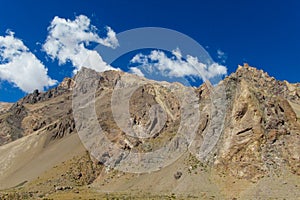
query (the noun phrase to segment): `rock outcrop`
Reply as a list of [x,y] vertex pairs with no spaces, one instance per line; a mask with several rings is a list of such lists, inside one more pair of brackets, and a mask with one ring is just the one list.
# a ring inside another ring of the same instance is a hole
[[214,165],[222,171],[236,177],[256,181],[263,176],[276,174],[278,175],[288,168],[294,173],[299,174],[299,163],[300,159],[299,154],[300,125],[295,112],[289,102],[299,105],[300,101],[299,97],[294,95],[299,91],[299,84],[292,85],[285,82],[276,81],[273,77],[268,76],[268,74],[247,65],[238,67],[237,72],[231,75],[224,80],[222,84],[227,85],[228,90],[231,90],[227,98],[230,98],[230,103],[227,110],[225,126],[222,137],[217,146],[217,152],[214,161]]

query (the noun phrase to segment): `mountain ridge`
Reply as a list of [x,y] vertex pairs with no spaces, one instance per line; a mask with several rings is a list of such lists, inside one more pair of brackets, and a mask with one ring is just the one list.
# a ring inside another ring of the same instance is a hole
[[[125,152],[151,152],[161,148],[174,138],[180,127],[180,121],[185,118],[182,101],[186,87],[181,84],[151,81],[144,78],[118,71],[109,71],[101,73],[97,73],[89,69],[83,68],[83,74],[78,74],[73,78],[67,78],[55,88],[43,93],[36,91],[21,99],[0,115],[1,138],[0,155],[1,163],[11,163],[2,167],[1,171],[7,175],[0,178],[0,185],[2,189],[12,187],[26,181],[25,185],[20,188],[22,196],[35,188],[39,188],[41,194],[57,195],[61,194],[52,185],[64,184],[79,189],[86,185],[90,185],[96,188],[112,188],[113,192],[123,191],[144,190],[150,192],[152,188],[144,181],[150,178],[145,174],[138,176],[116,170],[110,171],[107,165],[107,155],[114,156],[112,151],[103,152],[96,159],[86,153],[84,141],[79,138],[77,132],[81,126],[74,118],[74,90],[82,91],[86,98],[89,94],[89,84],[78,86],[75,78],[95,76],[98,87],[94,94],[97,120],[108,139]],[[253,195],[262,181],[267,181],[274,176],[285,180],[291,183],[289,193],[279,190],[292,198],[296,195],[300,195],[294,187],[299,183],[300,169],[300,116],[300,84],[291,84],[285,81],[278,81],[264,72],[246,64],[238,67],[236,72],[228,76],[214,88],[209,83],[205,83],[197,88],[191,88],[198,100],[201,115],[195,137],[190,146],[190,153],[186,152],[172,164],[157,172],[149,173],[158,179],[153,181],[159,185],[153,192],[159,195],[170,193],[170,184],[176,184],[180,195],[191,195],[197,187],[188,188],[189,180],[195,180],[202,177],[207,183],[207,188],[200,182],[198,190],[205,188],[207,195],[216,195],[220,198],[248,197]],[[144,133],[148,138],[132,137],[124,132],[115,121],[111,107],[114,90],[127,86],[133,83],[140,84],[132,94],[129,100],[129,106],[130,128],[138,134]],[[165,124],[159,121],[153,124],[152,119],[159,118],[159,114],[153,114],[150,108],[158,104],[166,113]],[[49,164],[43,164],[37,168],[38,159],[49,160]],[[269,195],[275,185],[270,184],[263,195]],[[240,189],[229,192],[226,183]],[[168,177],[165,182],[159,178],[164,172]],[[239,188],[237,184],[227,182],[230,180],[242,184],[244,188]],[[152,136],[152,130],[157,130],[161,125],[162,129]],[[26,175],[26,170],[29,166],[34,170]],[[189,127],[190,121],[182,121],[183,125]],[[274,198],[279,198],[281,194],[274,193]],[[38,181],[37,177],[48,177],[46,181],[42,178]],[[146,131],[141,127],[148,127],[150,131]],[[26,149],[19,155],[20,148]],[[12,158],[8,152],[15,152]],[[124,177],[118,182],[117,176]],[[175,179],[170,173],[177,174]],[[38,184],[46,185],[42,189]],[[219,134],[214,132],[215,127]],[[198,197],[201,193],[195,192]],[[61,155],[55,159],[56,154]]]

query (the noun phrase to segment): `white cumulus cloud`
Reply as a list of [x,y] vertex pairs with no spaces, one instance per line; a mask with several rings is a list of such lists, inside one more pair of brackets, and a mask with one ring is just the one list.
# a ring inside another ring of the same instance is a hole
[[149,73],[158,72],[162,75],[168,77],[174,77],[178,78],[188,76],[193,76],[201,78],[204,81],[214,78],[218,76],[222,76],[227,74],[227,67],[215,63],[208,65],[200,62],[197,57],[195,57],[188,55],[185,60],[182,57],[180,50],[176,49],[176,50],[172,51],[173,57],[168,57],[163,51],[153,50],[149,55],[139,54],[135,55],[130,62],[132,64],[138,64],[138,66],[130,67],[130,71],[141,76],[145,76],[143,72]]
[[48,29],[48,35],[46,40],[43,45],[43,49],[53,60],[58,59],[60,65],[64,64],[69,60],[75,68],[74,72],[78,71],[83,66],[93,69],[100,72],[102,71],[109,70],[114,68],[107,64],[96,51],[86,48],[92,43],[100,44],[108,47],[115,48],[119,45],[116,37],[116,33],[109,27],[105,27],[107,32],[105,38],[101,38],[97,33],[97,28],[91,24],[91,22],[89,18],[83,15],[79,15],[73,20],[61,18],[56,16],[52,21]]
[[8,31],[6,36],[0,36],[0,79],[7,81],[11,83],[16,87],[20,88],[23,92],[31,92],[36,89],[43,91],[47,87],[55,85],[57,81],[50,78],[47,74],[48,70],[41,61],[37,59],[35,55],[29,51],[29,50],[20,39],[14,37],[14,32]]
[[129,73],[131,73],[139,76],[144,77],[144,75],[140,69],[136,67],[131,67]]

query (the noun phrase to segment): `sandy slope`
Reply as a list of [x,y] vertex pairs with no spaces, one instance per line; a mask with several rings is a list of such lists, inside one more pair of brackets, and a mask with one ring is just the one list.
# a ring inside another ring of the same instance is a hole
[[3,146],[0,146],[0,188],[3,189],[15,186],[34,179],[41,175],[45,171],[50,169],[54,166],[75,156],[85,151],[77,135],[73,134],[53,143],[50,143],[45,146],[44,145],[47,139],[47,134],[37,132],[27,136]]
[[[128,199],[171,199],[176,197],[176,199],[226,199],[230,200],[235,199],[297,199],[300,195],[300,191],[298,188],[300,184],[298,176],[291,174],[287,172],[281,176],[267,176],[263,178],[256,183],[228,176],[221,175],[201,165],[192,157],[187,153],[174,163],[156,172],[140,174],[130,174],[112,170],[103,169],[101,174],[91,185],[78,187],[76,186],[70,190],[51,192],[46,196],[51,199],[111,199],[115,198]],[[33,191],[38,190],[47,194],[47,188],[42,189],[36,186],[43,182],[49,180],[53,175],[56,176],[60,174],[70,166],[74,165],[75,160],[66,162],[57,167],[53,168],[42,174],[40,178],[34,183],[30,189],[24,188],[25,191]],[[178,179],[173,176],[177,172],[182,172],[182,176]]]

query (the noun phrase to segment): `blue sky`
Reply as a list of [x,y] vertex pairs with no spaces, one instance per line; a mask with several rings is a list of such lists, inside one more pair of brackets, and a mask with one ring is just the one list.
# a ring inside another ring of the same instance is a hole
[[[139,27],[162,27],[172,29],[188,35],[202,45],[216,62],[226,66],[229,74],[235,71],[238,65],[246,62],[266,71],[280,80],[287,80],[291,82],[299,82],[299,74],[300,70],[298,61],[300,50],[300,2],[296,0],[279,1],[275,0],[258,1],[223,1],[219,0],[205,1],[188,0],[184,1],[154,1],[128,0],[118,1],[114,0],[104,1],[95,0],[91,1],[35,1],[31,0],[23,1],[15,1],[2,1],[0,9],[0,36],[8,36],[7,29],[14,31],[14,37],[20,39],[29,50],[48,70],[48,77],[59,82],[66,76],[71,76],[74,69],[71,62],[59,66],[57,59],[52,60],[42,48],[49,33],[47,29],[56,15],[60,18],[73,20],[80,15],[85,15],[91,20],[91,24],[98,27],[98,35],[105,34],[105,26],[109,26],[116,33]],[[2,78],[0,88],[0,101],[13,102],[27,94]],[[218,58],[218,51],[224,52],[225,57]],[[24,79],[28,78],[24,75]]]

